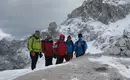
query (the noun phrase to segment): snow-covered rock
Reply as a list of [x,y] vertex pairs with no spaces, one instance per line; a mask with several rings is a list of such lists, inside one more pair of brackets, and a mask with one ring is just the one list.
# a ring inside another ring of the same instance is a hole
[[104,53],[116,55],[122,55],[129,56],[130,58],[130,27],[128,27],[128,28],[124,30],[123,35],[116,40],[116,41],[111,44],[113,45],[110,45],[107,49],[106,47],[106,51]]
[[[84,1],[83,5],[78,8],[77,8],[70,14],[69,15],[68,19],[64,21],[58,29],[61,33],[65,33],[66,35],[70,34],[75,37],[80,32],[82,32],[84,35],[86,40],[91,41],[95,39],[100,35],[110,26],[105,23],[109,23],[114,22],[120,19],[125,18],[125,16],[129,13],[130,9],[129,11],[130,5],[128,4],[126,5],[122,5],[116,6],[105,3],[102,3],[102,0],[96,1],[98,0],[86,0],[88,1]],[[103,9],[104,8],[106,9]],[[104,21],[106,22],[103,22]],[[117,28],[117,25],[116,26]]]
[[[130,25],[129,20],[130,22],[130,1],[128,0],[87,0],[83,2],[83,3],[80,7],[75,9],[72,13],[68,15],[68,19],[64,21],[58,29],[61,33],[64,33],[67,37],[67,35],[71,35],[75,40],[77,37],[78,33],[82,33],[84,37],[83,37],[85,40],[89,42],[93,42],[92,45],[98,49],[100,49],[107,52],[108,54],[112,54],[113,52],[113,50],[115,50],[114,53],[117,54],[120,52],[120,48],[119,48],[115,46],[114,45],[123,34],[124,30],[127,30],[127,32]],[[107,51],[109,49],[110,52]],[[129,50],[128,52],[125,53],[129,53]]]
[[107,3],[113,5],[124,5],[130,3],[130,0],[103,0],[103,3]]
[[[130,6],[127,2],[127,4],[121,4],[117,6],[109,4],[104,0],[86,0],[88,1],[84,1],[83,5],[78,8],[77,8],[73,11],[72,12],[72,13],[68,15],[68,19],[73,18],[81,17],[84,22],[88,21],[89,18],[93,18],[95,20],[101,21],[102,23],[107,24],[110,22],[114,22],[125,17],[130,11]],[[119,0],[118,1],[119,3]],[[105,2],[107,3],[104,3]]]
[[27,43],[24,39],[24,41],[15,40],[9,41],[8,40],[4,38],[4,40],[3,38],[0,42],[0,47],[1,45],[0,50],[0,70],[3,70],[1,71],[6,70],[21,69],[25,67],[30,63],[30,59],[28,55],[29,53],[27,49]]
[[41,36],[43,40],[47,37],[51,37],[55,39],[59,33],[58,29],[57,31],[57,27],[58,27],[56,22],[51,22],[49,25],[48,29],[43,30]]

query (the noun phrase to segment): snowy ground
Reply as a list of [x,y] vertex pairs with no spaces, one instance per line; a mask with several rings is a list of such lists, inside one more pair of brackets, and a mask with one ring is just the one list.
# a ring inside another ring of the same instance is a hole
[[32,71],[28,69],[22,69],[20,70],[9,70],[0,72],[0,80],[11,80],[17,77],[28,73]]
[[99,58],[89,58],[89,60],[95,62],[99,62],[103,64],[107,64],[111,66],[112,67],[116,68],[120,73],[121,74],[126,77],[129,78],[130,78],[130,58],[126,58],[112,57],[107,56],[103,56]]
[[76,59],[74,59],[68,63],[67,63],[64,65],[55,67],[48,69],[42,70],[42,69],[38,71],[32,72],[28,74],[21,76],[13,80],[130,80],[120,75],[118,71],[114,68],[109,66],[109,65],[97,63],[98,62],[92,62],[87,59],[89,57],[85,56],[84,56]]
[[[95,61],[103,64],[107,64],[111,66],[112,67],[116,68],[120,73],[122,75],[125,77],[130,78],[129,74],[130,76],[130,65],[129,61],[130,63],[130,58],[121,58],[113,57],[103,56],[99,58],[95,57],[97,58],[90,57],[92,58],[89,58],[90,61],[95,62]],[[1,72],[0,73],[0,80],[11,80],[20,76],[30,73],[35,72],[30,70],[30,69],[23,69],[19,70],[9,70]],[[35,71],[43,70],[46,69],[54,67],[56,67],[54,64],[53,66],[46,68],[44,67],[44,63],[41,63],[45,60],[41,61],[40,60],[40,64],[39,62],[37,68]],[[65,65],[67,64],[63,64],[59,66]]]
[[91,44],[94,42],[89,42],[87,43],[88,45],[88,49],[86,53],[97,54],[99,54],[103,52],[104,51],[102,51],[99,49],[98,49]]
[[[40,58],[39,58],[37,66],[37,69],[33,71],[31,70],[30,66],[31,64],[28,65],[25,69],[15,70],[11,70],[1,71],[0,74],[0,80],[11,80],[19,76],[25,75],[25,74],[29,73],[43,69],[47,69],[47,67],[45,67],[45,62],[44,57]],[[53,63],[55,64],[56,60],[54,58]],[[56,66],[54,65],[50,67],[54,67]]]
[[[102,64],[107,64],[111,66],[112,67],[116,68],[119,72],[119,73],[125,77],[130,78],[129,74],[130,76],[130,65],[129,61],[130,63],[130,58],[126,58],[112,57],[108,56],[110,57],[106,56],[103,56],[98,58],[96,57],[97,58],[90,57],[89,60],[93,62],[98,62]],[[37,68],[35,71],[31,71],[29,68],[31,67],[28,67],[28,69],[14,70],[9,70],[1,72],[0,73],[0,80],[11,80],[20,76],[30,73],[41,70],[47,70],[45,69],[56,67],[55,65],[51,66],[47,68],[45,68],[44,63],[44,58],[42,59],[40,59],[38,63]],[[66,64],[59,65],[57,66],[62,66],[70,63],[66,63]],[[74,80],[76,80],[76,78],[71,79]]]

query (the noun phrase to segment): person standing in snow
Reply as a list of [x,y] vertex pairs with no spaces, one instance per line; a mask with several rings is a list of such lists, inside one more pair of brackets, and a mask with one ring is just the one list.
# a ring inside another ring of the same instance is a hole
[[41,54],[42,50],[40,36],[40,31],[38,30],[36,30],[34,34],[29,38],[28,43],[28,48],[30,52],[31,62],[32,60],[31,67],[32,71],[33,70],[36,68],[37,60],[38,62],[38,58],[39,54],[41,59],[42,56],[42,52]]
[[78,36],[79,40],[78,38],[78,41],[75,42],[75,50],[74,48],[76,56],[77,57],[79,57],[85,54],[86,50],[88,47],[86,41],[82,40],[82,36],[83,37],[81,33],[79,33]]
[[54,51],[57,56],[56,64],[60,64],[63,63],[65,57],[67,53],[67,46],[64,40],[65,40],[65,36],[62,34],[61,34],[59,39],[55,44],[55,46]]
[[74,45],[73,40],[72,42],[70,34],[67,38],[66,44],[67,46],[67,53],[66,58],[65,56],[66,61],[70,61],[73,57]]
[[53,42],[52,37],[47,37],[47,39],[43,40],[42,43],[42,52],[44,53],[45,57],[45,66],[49,66],[53,64],[52,62],[53,58]]

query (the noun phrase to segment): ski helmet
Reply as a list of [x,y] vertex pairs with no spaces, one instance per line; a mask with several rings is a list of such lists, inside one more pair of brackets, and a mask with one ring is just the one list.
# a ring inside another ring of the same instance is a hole
[[37,33],[37,32],[40,33],[40,32],[41,31],[37,30],[34,32]]
[[71,39],[71,38],[70,34],[67,38],[67,39]]
[[61,38],[65,39],[65,35],[64,34],[60,34],[60,39],[63,39]]
[[38,39],[40,36],[40,31],[38,30],[35,31],[35,35]]
[[82,34],[80,32],[78,35],[78,38],[81,38],[82,36]]

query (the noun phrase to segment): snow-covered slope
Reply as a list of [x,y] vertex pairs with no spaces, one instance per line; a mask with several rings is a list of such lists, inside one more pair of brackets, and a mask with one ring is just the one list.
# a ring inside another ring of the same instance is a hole
[[10,70],[0,71],[0,80],[12,80],[20,76],[28,74],[36,71],[48,69],[55,67],[56,67],[68,64],[68,63],[63,64],[59,65],[55,66],[57,65],[55,65],[56,61],[57,60],[53,59],[53,64],[55,64],[49,67],[45,67],[45,58],[43,57],[41,58],[39,58],[37,64],[37,68],[33,71],[32,72],[30,65],[32,64],[28,64],[24,69],[18,69]]
[[30,63],[30,59],[28,55],[29,53],[27,49],[27,41],[25,40],[14,40],[15,38],[11,35],[3,32],[1,28],[0,31],[0,71],[6,70],[21,69],[25,67]]
[[112,67],[116,68],[119,72],[119,73],[128,78],[130,78],[129,74],[130,76],[130,65],[129,61],[130,63],[130,58],[125,58],[113,57],[103,56],[99,58],[90,58],[88,59],[94,62],[100,62],[102,64],[106,64],[111,66]]
[[30,57],[28,55],[29,53],[27,49],[27,45],[26,47],[27,43],[26,40],[20,41],[22,40],[16,40],[8,41],[7,39],[3,38],[4,39],[0,40],[0,47],[1,45],[0,50],[0,71],[6,70],[21,69],[22,69],[27,66],[30,62]]
[[[104,63],[105,64],[101,64],[97,62],[92,62],[87,59],[88,57],[86,56],[82,56],[84,57],[81,57],[77,59],[75,59],[66,64],[60,65],[53,67],[55,66],[51,66],[46,69],[42,69],[34,71],[35,72],[30,72],[27,74],[25,74],[13,80],[129,80],[128,74],[124,75],[126,76],[121,76],[116,69],[112,68],[113,66],[110,65],[115,65],[115,63],[118,61],[114,61],[116,60],[111,58],[106,58],[106,60],[102,59],[105,61],[103,62],[107,61],[105,62],[111,61],[111,64],[108,64],[108,65]],[[118,64],[116,64],[116,66],[122,66],[124,65]],[[119,72],[125,73],[127,73],[122,70],[122,71]],[[94,61],[94,59],[90,59],[92,60]],[[116,59],[119,60],[121,59]]]
[[107,3],[113,5],[122,5],[130,3],[130,0],[104,0],[103,3]]
[[107,25],[107,29],[105,29],[103,33],[99,36],[98,37],[95,41],[94,44],[95,46],[102,49],[106,47],[107,46],[108,46],[114,42],[120,37],[123,35],[124,30],[129,31],[130,25],[129,20],[130,22],[130,14],[128,15],[123,19],[119,20],[114,23],[109,23],[111,24]]
[[112,45],[117,42],[119,38],[123,35],[124,30],[128,31],[128,29],[130,26],[129,19],[130,21],[130,1],[128,0],[86,0],[81,6],[75,9],[72,13],[68,15],[68,19],[64,21],[58,29],[60,32],[65,34],[66,35],[70,35],[75,39],[77,39],[77,34],[79,33],[83,33],[84,39],[88,42],[92,42],[92,46],[96,47],[98,49],[105,50]]
[[76,38],[78,33],[80,32],[83,33],[84,39],[86,39],[88,41],[92,41],[98,37],[98,35],[102,34],[103,32],[107,27],[106,25],[98,21],[92,20],[86,21],[88,22],[84,22],[80,19],[82,18],[75,18],[68,20],[64,23],[67,23],[62,25],[61,26],[59,29],[60,32],[65,34],[68,35],[69,35],[69,34],[75,38]]
[[58,28],[60,31],[61,32],[67,34],[67,35],[70,34],[75,37],[80,32],[84,33],[85,38],[89,41],[93,41],[92,40],[97,38],[99,34],[100,36],[104,31],[105,30],[109,27],[109,24],[113,23],[121,19],[125,18],[128,14],[130,10],[130,6],[129,4],[125,5],[122,5],[116,6],[105,3],[99,1],[93,0],[87,0],[89,1],[84,1],[83,5],[81,7],[77,8],[73,11],[72,12],[72,13],[68,15],[68,19],[62,23],[60,27]]

